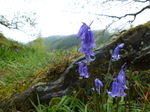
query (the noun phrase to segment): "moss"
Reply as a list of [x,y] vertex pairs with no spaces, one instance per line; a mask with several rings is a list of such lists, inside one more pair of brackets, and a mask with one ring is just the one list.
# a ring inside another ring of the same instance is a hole
[[123,36],[127,35],[131,35],[136,31],[141,28],[146,27],[144,28],[150,29],[150,21],[147,22],[147,23],[140,25],[137,26],[129,29],[125,32],[122,33],[114,39],[112,40],[115,40]]
[[37,97],[35,96],[37,96],[35,91],[33,90],[34,91],[29,92],[31,91],[26,92],[24,96],[22,96],[16,95],[10,98],[8,98],[10,99],[2,104],[4,104],[3,111],[6,112],[4,111],[9,111],[10,109],[15,108],[18,110],[23,111],[21,112],[26,112],[31,109],[33,108],[33,106],[31,102],[35,103],[36,105],[37,103]]
[[37,94],[36,96],[35,92],[32,92],[32,94],[30,94],[28,98],[14,104],[13,106],[20,110],[22,110],[22,112],[26,112],[33,108],[33,106],[31,102],[31,101],[36,104],[37,104],[37,96],[36,98]]
[[150,29],[150,21],[146,22],[148,23],[143,24],[143,26],[149,29]]

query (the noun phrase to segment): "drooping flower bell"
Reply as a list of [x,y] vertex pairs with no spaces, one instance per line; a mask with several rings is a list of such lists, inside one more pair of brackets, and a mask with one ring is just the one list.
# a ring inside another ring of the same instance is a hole
[[[92,48],[88,48],[84,47],[83,49],[82,45],[79,50],[79,52],[80,52],[84,53],[86,58],[86,62],[90,62],[95,60],[95,56],[94,58],[95,55],[92,50]],[[91,58],[92,55],[93,58]]]
[[85,29],[82,35],[82,41],[81,39],[82,43],[81,41],[81,46],[85,48],[96,48],[96,45],[94,41],[94,37],[93,33],[90,28],[90,26],[86,31]]
[[83,65],[83,63],[81,61],[77,63],[79,65],[78,70],[78,74],[79,72],[80,76],[84,76]]
[[89,26],[84,23],[83,24],[80,28],[77,35],[77,38],[80,38],[81,36],[81,47],[79,48],[79,52],[80,52],[84,53],[86,57],[86,61],[89,62],[94,61],[92,60],[95,60],[90,57],[95,55],[94,54],[92,50],[94,49],[92,48],[96,48],[96,45],[94,41],[94,37],[93,33],[90,28],[90,26]]
[[84,75],[84,78],[89,78],[89,76],[90,76],[88,72],[88,69],[87,64],[83,69],[84,73],[83,77]]
[[107,91],[108,94],[112,97],[122,97],[120,96],[124,97],[128,95],[124,92],[124,89],[121,85],[121,84],[117,82],[113,82],[112,85],[112,91]]
[[88,72],[88,68],[86,64],[86,66],[83,65],[83,62],[78,62],[77,64],[79,65],[78,70],[78,71],[81,77],[82,76],[85,78],[89,78],[89,76],[90,76]]
[[[78,32],[77,37],[78,38],[80,38],[85,31],[86,29],[87,31],[88,27],[84,22],[81,23],[83,23]],[[82,40],[82,39],[81,38],[81,40]]]
[[103,75],[110,79],[114,81],[116,81],[121,84],[121,86],[125,89],[129,89],[126,85],[126,75],[124,71],[126,68],[125,67],[126,63],[124,63],[121,68],[120,72],[118,74],[117,78],[111,78],[107,76],[104,74]]
[[[97,92],[100,92],[100,86],[103,87],[103,83],[97,78],[93,81],[95,81],[95,87]],[[94,90],[94,88],[91,89]]]
[[117,80],[121,85],[124,89],[129,89],[126,85],[126,75],[124,71],[126,68],[125,67],[126,63],[124,64],[123,64],[119,73],[117,77]]
[[119,54],[120,48],[124,47],[124,43],[119,44],[117,47],[116,47],[112,56],[113,59],[118,60],[120,59],[120,55]]

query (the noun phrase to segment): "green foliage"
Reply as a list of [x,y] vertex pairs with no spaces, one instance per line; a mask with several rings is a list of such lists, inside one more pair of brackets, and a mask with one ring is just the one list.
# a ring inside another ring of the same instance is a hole
[[[105,88],[104,90],[102,89],[101,93],[98,93],[94,91],[92,92],[97,94],[97,98],[94,93],[91,97],[90,95],[85,103],[85,101],[82,101],[82,96],[80,96],[81,94],[80,95],[81,90],[80,89],[78,93],[74,91],[72,95],[68,95],[61,97],[52,98],[49,104],[49,105],[40,104],[36,105],[33,104],[36,109],[37,112],[48,112],[46,111],[55,112],[149,112],[150,110],[149,105],[149,101],[147,100],[139,100],[139,96],[144,97],[144,94],[140,94],[144,92],[143,90],[142,92],[143,88],[140,88],[142,86],[146,86],[142,83],[141,83],[139,77],[145,76],[147,72],[143,73],[137,73],[137,71],[135,76],[134,71],[133,74],[129,74],[132,73],[132,72],[126,71],[126,73],[129,79],[130,83],[135,85],[138,82],[140,82],[139,87],[141,90],[139,92],[139,89],[133,89],[131,84],[130,86],[128,85],[130,88],[129,90],[126,90],[127,95],[128,93],[127,97],[119,97],[113,98],[107,95],[106,92]],[[137,94],[135,98],[132,97],[132,92],[131,92],[132,91]],[[97,109],[100,108],[100,111]],[[136,85],[135,88],[137,88]],[[78,98],[81,97],[80,99]],[[98,101],[99,103],[96,102]],[[85,87],[84,89],[86,89]]]
[[74,59],[80,56],[82,54],[77,53],[77,47],[76,47],[66,50],[61,49],[61,50],[50,52],[44,52],[46,51],[36,49],[32,47],[21,44],[15,41],[9,40],[4,37],[2,33],[0,36],[0,86],[0,103],[4,101],[5,100],[9,99],[13,102],[14,99],[10,99],[11,94],[17,94],[21,93],[27,89],[32,85],[40,81],[50,81],[54,80],[59,77],[58,73],[59,74],[64,71],[69,64],[74,61]]
[[9,40],[5,39],[7,38],[2,38],[2,33],[0,37],[1,38],[3,39],[0,39],[0,88],[1,86],[0,93],[0,102],[4,100],[5,99],[9,98],[11,94],[16,93],[20,93],[26,89],[27,88],[28,88],[32,81],[35,80],[33,77],[38,74],[34,74],[35,71],[48,64],[49,60],[48,62],[49,58],[53,55],[42,51],[36,50],[32,48],[26,46],[15,41]]
[[39,34],[36,40],[35,40],[30,43],[31,47],[35,48],[36,50],[45,51],[46,51],[46,47],[44,43],[44,40],[40,34]]
[[[31,101],[33,106],[35,107],[36,111],[37,112],[98,112],[96,105],[95,98],[95,97],[91,99],[90,97],[89,101],[86,104],[82,101],[76,97],[77,95],[74,96],[66,95],[62,97],[60,97],[52,98],[49,105],[40,104],[40,102],[38,99],[38,105],[36,105]],[[117,98],[113,98],[109,96],[107,97],[105,96],[106,101],[104,102],[101,101],[100,98],[96,99],[100,101],[99,107],[101,108],[100,112],[149,112],[148,106],[147,105],[146,109],[141,108],[143,107],[143,104],[141,103],[138,104],[134,101],[133,100],[127,101],[128,98],[126,97]],[[130,101],[130,106],[129,104]]]
[[[69,64],[81,54],[77,53],[79,47],[74,47],[66,50],[62,49],[58,50],[54,50],[49,53],[44,52],[43,47],[39,47],[43,45],[43,40],[40,36],[34,41],[33,48],[24,45],[14,41],[8,40],[0,33],[0,88],[1,86],[0,92],[0,96],[1,102],[6,99],[10,98],[12,94],[20,93],[28,88],[32,84],[43,78],[42,76],[49,70],[51,77],[56,78],[57,74],[63,72]],[[149,101],[145,99],[138,99],[144,97],[146,92],[149,85],[148,83],[150,78],[149,75],[149,71],[142,72],[134,71],[126,71],[127,77],[127,84],[130,89],[130,94],[128,90],[126,91],[128,95],[126,98],[112,98],[107,95],[106,89],[102,90],[100,94],[97,94],[97,97],[92,94],[91,98],[88,97],[88,99],[86,102],[81,99],[77,98],[77,95],[69,95],[61,97],[54,98],[50,101],[49,105],[40,104],[39,97],[38,100],[38,105],[36,105],[31,101],[37,112],[77,112],[75,111],[84,112],[97,112],[99,107],[102,112],[149,112],[150,110],[149,106]],[[76,38],[74,37],[68,37],[69,38],[59,40],[54,38],[53,43],[59,43],[55,47],[63,48],[62,44],[61,42],[65,43],[66,42],[71,42],[70,38]],[[97,41],[102,37],[100,36],[102,32],[98,32]],[[145,76],[147,80],[145,82]],[[110,77],[112,76],[110,73]],[[99,102],[98,104],[97,106],[97,102]],[[44,77],[46,79],[48,78]],[[109,83],[108,86],[109,89]],[[53,73],[54,70],[54,75]]]
[[60,98],[58,96],[57,98],[53,98],[50,102],[50,105],[49,106],[47,105],[40,104],[37,106],[31,101],[37,112],[92,112],[92,110],[91,110],[89,105],[87,104],[85,104],[80,100],[74,97],[67,95]]

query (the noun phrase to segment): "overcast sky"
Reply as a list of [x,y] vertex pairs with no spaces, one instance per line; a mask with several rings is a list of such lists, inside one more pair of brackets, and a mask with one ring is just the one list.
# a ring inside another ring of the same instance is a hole
[[[9,18],[11,19],[15,13],[19,11],[22,12],[32,12],[30,11],[36,12],[36,14],[38,25],[36,29],[32,30],[29,28],[26,29],[27,34],[24,33],[16,30],[10,30],[2,26],[0,26],[0,32],[4,32],[4,33],[7,37],[12,38],[20,42],[28,42],[36,38],[36,36],[31,36],[32,33],[41,31],[43,37],[47,37],[53,35],[65,35],[77,33],[79,28],[82,24],[82,22],[87,22],[85,23],[90,24],[90,22],[94,20],[94,22],[91,27],[92,30],[100,29],[104,29],[108,24],[112,22],[112,18],[100,17],[100,20],[97,20],[97,16],[94,14],[104,14],[111,15],[122,16],[127,13],[132,13],[136,12],[146,5],[148,5],[148,3],[143,4],[139,3],[136,3],[131,0],[130,0],[123,2],[119,1],[115,2],[110,1],[102,4],[103,0],[99,1],[100,0],[91,0],[88,4],[87,0],[76,0],[74,3],[74,0],[0,0],[0,15],[5,15]],[[150,20],[150,16],[148,13],[149,10],[147,10],[138,16],[137,15],[137,19],[134,23],[134,25],[136,25],[144,23]],[[132,17],[128,17],[125,19],[123,19],[110,27],[113,29],[116,28],[121,28],[118,26],[125,25],[124,22],[128,20],[134,18]]]

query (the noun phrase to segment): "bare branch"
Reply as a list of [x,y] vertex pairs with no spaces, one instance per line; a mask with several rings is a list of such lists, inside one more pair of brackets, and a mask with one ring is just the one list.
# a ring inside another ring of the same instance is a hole
[[11,24],[6,24],[2,21],[0,21],[0,24],[10,29],[18,29],[17,24],[15,27],[11,27]]
[[149,1],[150,3],[150,0],[145,0],[141,1],[133,0],[136,2],[144,3]]
[[134,16],[134,19],[130,21],[132,23],[136,18],[136,16],[142,12],[147,9],[150,9],[150,5],[147,6],[143,8],[139,11],[135,13],[128,14],[124,14],[126,15],[120,17],[116,16],[107,15],[99,14],[94,14],[100,16],[104,16],[114,18],[120,19],[119,20],[128,16]]

